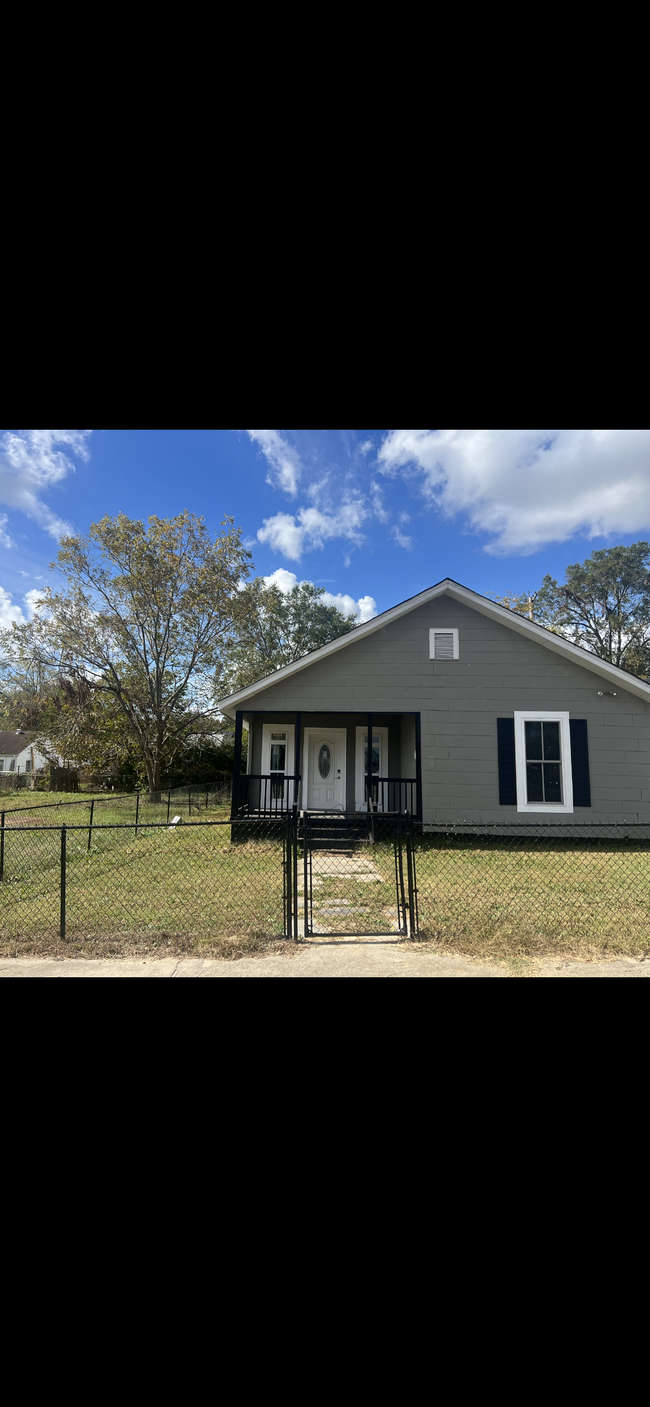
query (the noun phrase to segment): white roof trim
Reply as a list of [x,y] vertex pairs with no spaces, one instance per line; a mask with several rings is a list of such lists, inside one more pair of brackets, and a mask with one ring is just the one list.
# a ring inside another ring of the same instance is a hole
[[434,586],[385,612],[315,651],[277,670],[272,674],[219,701],[217,705],[222,712],[230,716],[243,704],[272,685],[288,678],[317,662],[388,625],[439,596],[446,594],[525,636],[533,636],[538,642],[555,653],[571,659],[585,668],[646,701],[650,701],[650,685],[579,647],[530,620],[447,578]]

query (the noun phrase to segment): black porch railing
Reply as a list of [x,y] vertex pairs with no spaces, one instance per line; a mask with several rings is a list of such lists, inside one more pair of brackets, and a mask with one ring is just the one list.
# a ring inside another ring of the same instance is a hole
[[370,796],[374,810],[383,813],[409,813],[412,817],[417,817],[418,808],[417,795],[417,779],[366,777],[366,804]]
[[276,817],[291,810],[298,801],[298,785],[301,777],[282,773],[270,773],[268,774],[243,774],[239,780],[239,793],[237,815],[243,818],[247,816]]
[[[233,805],[233,816],[244,818],[248,816],[275,817],[299,805],[299,790],[300,776],[277,773],[263,774],[245,774],[240,777],[238,802]],[[385,814],[408,814],[417,819],[418,811],[417,779],[408,779],[374,777],[366,780],[366,805],[369,793],[373,810]]]

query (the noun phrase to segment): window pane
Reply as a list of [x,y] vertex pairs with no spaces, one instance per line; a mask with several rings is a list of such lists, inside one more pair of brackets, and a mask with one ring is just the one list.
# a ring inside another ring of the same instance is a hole
[[561,803],[562,799],[561,792],[561,769],[559,763],[544,763],[544,781],[545,801]]
[[331,771],[332,761],[331,749],[327,744],[323,744],[320,749],[318,759],[318,767],[320,775],[324,780],[329,776]]
[[271,732],[271,741],[286,741],[286,732]]
[[544,759],[550,761],[560,761],[560,726],[558,721],[552,722],[543,722],[543,729]]
[[271,744],[271,756],[270,767],[271,771],[285,771],[285,763],[286,745],[282,744]]
[[[373,775],[379,775],[380,765],[380,735],[373,735],[372,764],[372,771]],[[367,733],[364,739],[365,744],[364,763],[366,775],[368,770],[368,749],[367,745],[368,739]]]
[[434,656],[436,660],[453,660],[453,646],[454,638],[452,633],[448,633],[436,632],[434,636]]
[[528,763],[526,768],[527,776],[527,795],[528,803],[540,802],[543,801],[542,777],[542,763]]
[[542,731],[541,722],[531,721],[525,721],[526,757],[529,759],[542,759]]

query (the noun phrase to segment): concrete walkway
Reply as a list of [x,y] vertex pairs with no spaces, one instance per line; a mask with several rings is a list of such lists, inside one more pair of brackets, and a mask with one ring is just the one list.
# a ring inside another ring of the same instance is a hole
[[342,978],[348,977],[419,978],[589,977],[650,977],[650,961],[623,959],[615,961],[586,963],[578,962],[538,964],[522,962],[509,968],[489,967],[455,956],[405,951],[390,943],[354,941],[347,943],[312,945],[294,956],[274,955],[230,961],[207,959],[107,959],[103,960],[22,958],[18,959],[0,959],[0,978],[22,977],[55,978]]

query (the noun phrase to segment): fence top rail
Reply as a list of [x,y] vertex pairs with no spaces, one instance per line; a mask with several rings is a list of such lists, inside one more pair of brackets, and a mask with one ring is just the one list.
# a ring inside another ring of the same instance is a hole
[[116,795],[112,793],[93,797],[88,796],[76,801],[64,801],[49,803],[39,803],[22,807],[3,808],[0,804],[0,811],[4,809],[9,814],[14,815],[29,811],[44,809],[50,809],[63,806],[91,805],[91,801],[106,800],[111,802],[129,798],[138,794],[134,792]]
[[[230,827],[242,826],[250,828],[257,826],[283,826],[286,830],[287,820],[291,818],[291,812],[283,813],[281,817],[260,817],[242,818],[208,821],[184,821],[181,826],[166,821],[158,822],[139,820],[137,826],[138,831],[152,830],[156,829],[174,831],[225,826]],[[36,828],[32,826],[5,826],[5,832],[17,833],[40,834],[54,832],[59,833],[63,830],[89,832],[90,822],[77,825],[40,826]],[[136,828],[134,820],[129,823],[97,823],[93,821],[92,828],[93,832],[103,830],[124,830],[132,832]]]
[[[75,801],[63,801],[47,803],[36,803],[20,807],[2,808],[0,794],[0,811],[4,810],[13,815],[36,810],[68,806],[90,805],[92,801],[104,801],[112,803],[120,800],[134,798],[138,796],[147,800],[149,794],[147,790],[135,790],[131,792],[119,794],[111,793],[101,793],[93,796],[88,794]],[[170,792],[191,791],[204,792],[208,790],[217,790],[213,783],[201,782],[179,784],[173,787],[161,787],[161,795],[167,796]],[[223,776],[230,780],[230,774],[223,773]]]
[[610,829],[650,829],[650,820],[643,822],[614,821],[610,822],[590,822],[581,820],[576,822],[503,822],[495,823],[483,822],[465,823],[425,822],[414,821],[414,825],[428,833],[454,831],[487,832],[505,830],[514,834],[528,829],[543,830],[551,834],[559,830],[568,831]]

